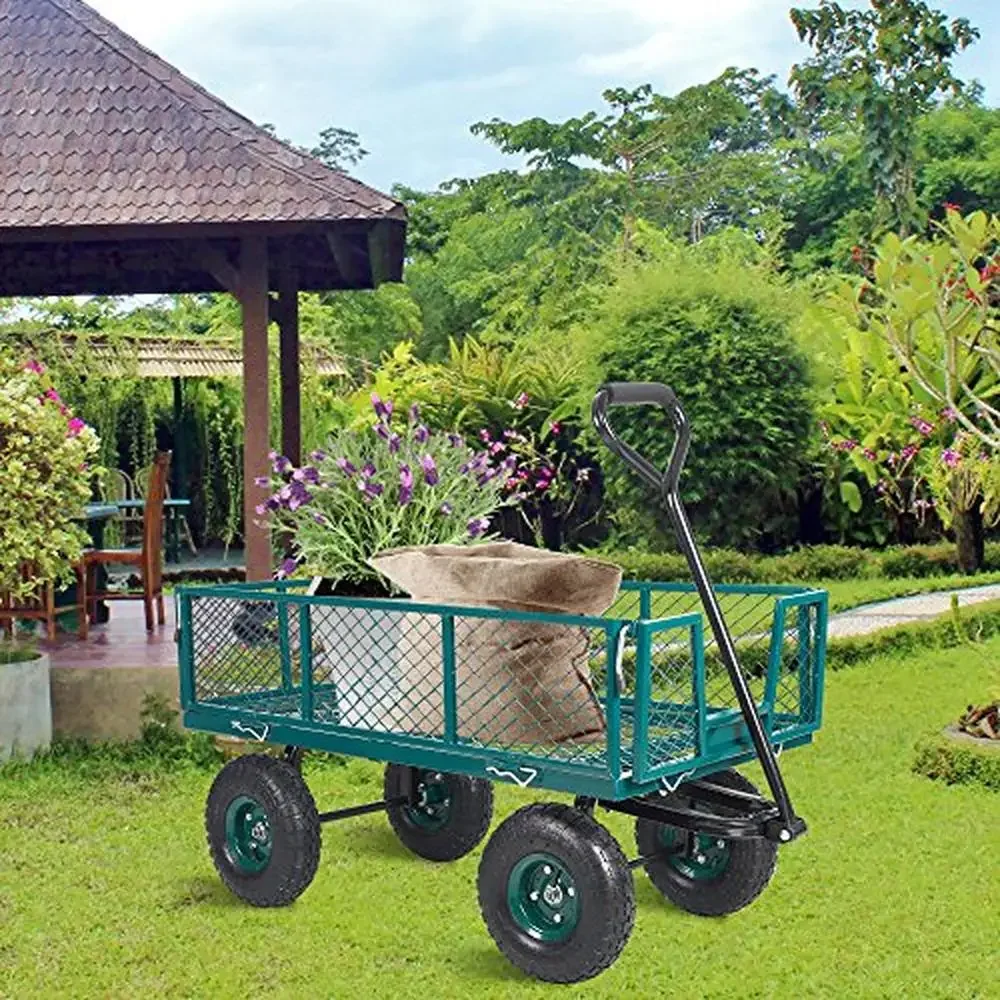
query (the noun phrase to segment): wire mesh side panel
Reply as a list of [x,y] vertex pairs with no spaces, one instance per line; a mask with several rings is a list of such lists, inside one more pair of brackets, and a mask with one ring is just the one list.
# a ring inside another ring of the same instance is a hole
[[[704,682],[704,674],[699,675],[699,645],[702,641],[702,629],[687,626],[663,625],[649,630],[648,651],[648,688],[643,692],[643,681],[637,681],[637,688],[642,696],[636,703],[636,711],[641,712],[648,698],[646,713],[646,739],[640,742],[640,749],[644,743],[643,760],[637,762],[644,775],[666,765],[671,765],[694,758],[699,751],[700,702],[703,709],[703,692],[699,692],[699,684]],[[644,668],[641,643],[638,668],[641,672]]]
[[785,607],[778,670],[771,694],[774,713],[773,734],[776,738],[794,728],[815,723],[819,716],[819,671],[821,613],[819,600]]
[[[716,592],[728,628],[735,644],[741,668],[758,703],[763,702],[766,677],[770,654],[776,599],[772,594],[728,590]],[[738,702],[718,649],[715,637],[706,620],[704,637],[706,676],[706,696],[709,709],[736,708]],[[689,592],[653,591],[651,599],[652,618],[663,618],[683,613],[703,611],[699,595],[693,589]]]
[[606,765],[607,723],[602,693],[607,631],[603,629],[525,620],[516,618],[490,619],[456,616],[454,634],[456,736],[461,742],[550,760],[587,761],[602,766]]
[[295,693],[301,685],[301,659],[297,641],[299,612],[296,606],[268,599],[251,600],[220,596],[191,598],[191,645],[194,669],[194,697],[201,702],[224,701],[270,693],[287,701],[289,711],[297,705]]
[[310,607],[313,670],[318,696],[315,700],[314,719],[362,730],[411,735],[442,736],[444,732],[444,684],[442,619],[439,615],[376,609],[354,608],[315,604]]

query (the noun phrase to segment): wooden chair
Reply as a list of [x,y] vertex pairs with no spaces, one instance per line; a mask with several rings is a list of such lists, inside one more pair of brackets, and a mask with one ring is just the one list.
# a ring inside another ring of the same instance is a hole
[[[187,515],[183,509],[173,509],[166,515],[170,518],[176,518],[176,529],[178,533],[178,539],[186,544],[191,554],[196,557],[198,552]],[[165,498],[169,500],[171,496],[171,490],[169,480],[166,485]],[[139,485],[141,477],[136,483],[136,497],[142,497],[142,491]],[[148,468],[146,477],[148,481]]]
[[[156,621],[162,625],[166,621],[162,590],[163,531],[163,504],[170,461],[170,452],[158,454],[149,474],[145,495],[142,542],[140,549],[87,550],[84,554],[84,562],[87,572],[87,588],[86,599],[92,618],[95,614],[97,602],[128,599],[144,601],[146,631],[154,631],[154,601],[156,606]],[[138,567],[142,590],[122,592],[97,590],[96,567],[109,564]]]
[[[102,498],[109,503],[139,499],[141,495],[130,477],[121,469],[108,469],[100,485]],[[122,545],[127,546],[142,539],[142,513],[140,509],[127,507],[120,512],[120,519],[113,523],[120,526]]]
[[[76,565],[77,581],[76,601],[72,604],[55,606],[55,586],[51,581],[40,584],[38,596],[15,602],[10,594],[0,594],[0,623],[7,638],[13,637],[15,619],[38,620],[45,623],[47,639],[56,640],[56,621],[59,616],[72,612],[77,613],[77,633],[80,639],[87,639],[89,632],[89,625],[87,609],[86,574],[83,563]],[[32,567],[25,566],[21,571],[27,579]]]

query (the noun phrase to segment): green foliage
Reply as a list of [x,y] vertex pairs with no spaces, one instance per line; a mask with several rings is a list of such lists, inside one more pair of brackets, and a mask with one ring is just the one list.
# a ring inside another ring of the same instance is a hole
[[792,68],[791,81],[801,102],[813,113],[847,114],[857,122],[863,139],[865,168],[883,208],[883,221],[905,233],[911,229],[917,217],[915,181],[916,153],[916,124],[920,116],[929,111],[940,94],[961,94],[964,85],[952,72],[952,59],[980,36],[977,30],[963,17],[949,23],[944,15],[921,0],[872,0],[870,10],[845,9],[833,0],[822,0],[818,9],[794,8],[790,14],[800,38],[814,48],[814,57]]
[[0,349],[0,512],[0,592],[10,594],[17,600],[36,595],[43,583],[68,583],[73,577],[73,568],[80,559],[87,537],[79,518],[90,495],[90,479],[101,470],[92,464],[100,449],[96,433],[64,405],[40,364]]
[[[962,571],[953,545],[940,544],[890,548],[880,551],[854,547],[828,545],[804,547],[784,555],[764,556],[727,549],[705,549],[702,554],[712,581],[720,583],[766,583],[901,579],[908,580],[952,576]],[[690,574],[684,557],[678,553],[656,553],[602,549],[599,554],[623,568],[625,578],[654,581],[670,581],[688,579]],[[1000,543],[989,543],[987,547],[983,569],[986,573],[1000,571]]]
[[503,477],[487,473],[485,454],[475,454],[457,434],[432,433],[422,424],[416,407],[401,422],[391,403],[374,395],[375,425],[367,431],[343,430],[332,435],[324,450],[312,455],[313,464],[295,470],[285,458],[274,455],[273,495],[256,512],[292,539],[296,554],[281,567],[280,575],[289,575],[303,562],[308,572],[352,584],[383,583],[382,577],[367,561],[378,552],[400,546],[468,543],[487,534],[492,516],[502,504]]
[[[713,544],[746,545],[789,540],[792,528],[787,516],[811,429],[806,362],[788,331],[795,300],[790,292],[756,267],[709,266],[680,249],[664,259],[622,269],[605,293],[592,325],[581,333],[582,350],[591,364],[590,386],[606,381],[657,381],[672,384],[690,418],[694,442],[681,486],[697,528]],[[635,409],[614,413],[624,439],[660,468],[666,465],[672,439],[663,416]],[[657,502],[643,496],[620,463],[608,468],[614,507],[632,508],[636,533],[649,537],[659,514]]]
[[950,785],[955,784],[979,785],[1000,792],[1000,747],[989,745],[988,741],[981,740],[982,746],[964,741],[960,742],[942,734],[922,739],[916,746],[913,767],[914,772]]

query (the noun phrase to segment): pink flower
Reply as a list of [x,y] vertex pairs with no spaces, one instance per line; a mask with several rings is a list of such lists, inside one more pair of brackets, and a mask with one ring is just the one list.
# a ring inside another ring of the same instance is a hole
[[551,433],[554,435],[558,435],[562,432],[562,427],[561,423],[557,421],[551,424]]
[[81,418],[75,417],[69,420],[67,428],[67,436],[72,437],[77,437],[86,428],[86,424]]
[[943,451],[941,457],[942,462],[948,467],[954,469],[961,463],[961,457],[960,453],[950,448]]
[[514,408],[518,410],[523,410],[528,404],[530,400],[530,396],[526,393],[522,392],[511,405]]
[[61,398],[58,393],[54,388],[50,388],[45,391],[44,396],[47,399],[56,403],[61,403]]
[[923,419],[918,417],[915,417],[910,420],[911,425],[923,436],[927,436],[932,433],[934,429],[934,425]]
[[910,444],[903,448],[900,454],[900,458],[905,462],[917,454],[919,450],[919,446],[915,444]]
[[45,374],[45,366],[36,360],[32,359],[23,366],[23,370],[32,372],[39,375]]
[[865,458],[870,461],[874,461],[877,459],[877,455],[875,451],[869,448],[865,448],[862,453]]
[[942,419],[949,423],[952,423],[956,421],[958,416],[957,412],[954,408],[949,406],[942,411],[941,414]]

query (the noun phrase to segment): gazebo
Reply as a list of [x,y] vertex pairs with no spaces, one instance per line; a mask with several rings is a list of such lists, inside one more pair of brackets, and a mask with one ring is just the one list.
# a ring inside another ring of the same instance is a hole
[[294,462],[300,459],[298,291],[372,288],[384,281],[401,281],[406,220],[403,205],[282,143],[195,84],[79,0],[0,0],[0,296],[229,292],[241,303],[243,332],[245,519],[247,577],[261,580],[272,572],[268,532],[256,524],[254,509],[266,494],[253,481],[266,474],[269,445],[268,325],[273,319],[280,329],[281,448]]

